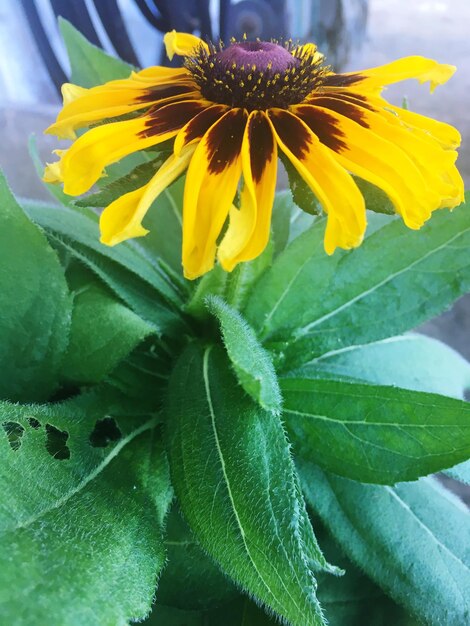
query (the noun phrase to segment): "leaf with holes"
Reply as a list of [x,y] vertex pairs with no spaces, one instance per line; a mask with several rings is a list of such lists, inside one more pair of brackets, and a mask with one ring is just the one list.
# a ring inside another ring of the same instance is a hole
[[71,314],[71,299],[63,271],[56,254],[41,231],[29,220],[13,197],[4,178],[0,175],[0,290],[1,294],[0,317],[0,362],[2,366],[2,375],[0,379],[0,397],[14,400],[37,401],[47,399],[57,387],[62,359],[67,346]]
[[309,558],[315,560],[317,567],[327,567],[309,524],[306,528],[303,503],[299,498],[295,472],[282,425],[279,418],[257,406],[240,388],[222,349],[216,346],[205,349],[192,343],[181,356],[171,376],[166,411],[166,436],[173,484],[183,512],[196,538],[227,574],[250,594],[294,626],[311,626],[323,624],[322,613],[314,593],[315,583],[309,564]]
[[[163,520],[172,497],[164,453],[155,429],[157,419],[134,418],[119,411],[120,399],[117,395],[106,398],[91,393],[52,407],[0,404],[3,434],[0,438],[0,480],[2,497],[0,507],[0,613],[4,622],[16,626],[53,623],[65,626],[113,626],[144,617],[150,611],[156,580],[165,560],[162,533]],[[33,591],[40,596],[40,601],[31,601]]]
[[423,479],[417,483],[398,485],[394,488],[359,483],[325,473],[309,461],[302,460],[298,465],[307,500],[340,545],[345,554],[381,587],[384,591],[418,617],[419,621],[431,626],[467,624],[470,613],[470,516],[468,510],[460,501],[442,488],[432,479]]
[[470,213],[466,204],[451,213],[439,212],[425,225],[420,233],[407,229],[400,220],[391,220],[367,238],[360,248],[351,252],[337,252],[330,258],[323,253],[323,225],[319,223],[295,240],[277,259],[270,270],[262,277],[245,310],[248,321],[261,333],[261,337],[280,352],[280,365],[286,372],[326,353],[350,346],[372,342],[402,332],[443,311],[470,288]]
[[390,387],[332,380],[288,378],[280,381],[284,404],[283,414],[297,455],[303,458],[313,458],[324,469],[349,478],[365,482],[388,484],[410,480],[448,468],[470,456],[470,403],[442,396]]
[[154,328],[121,303],[110,293],[87,276],[85,283],[76,285],[69,343],[62,366],[62,378],[78,384],[90,384],[99,382],[109,373],[135,348],[148,336],[154,332]]
[[209,296],[206,300],[207,307],[220,323],[221,331],[226,350],[239,382],[246,392],[265,409],[279,413],[281,408],[282,399],[276,374],[270,355],[259,343],[254,332],[239,313],[225,303],[223,299],[217,296]]
[[59,28],[67,49],[71,67],[71,82],[84,87],[92,87],[114,79],[127,78],[134,68],[130,65],[119,59],[111,56],[92,44],[69,22],[63,18],[59,17]]

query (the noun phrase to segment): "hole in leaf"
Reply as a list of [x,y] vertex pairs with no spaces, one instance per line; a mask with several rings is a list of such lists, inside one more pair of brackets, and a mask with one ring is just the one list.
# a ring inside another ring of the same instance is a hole
[[29,417],[28,420],[29,425],[34,429],[38,429],[41,427],[41,423],[35,418],[33,417]]
[[19,450],[21,443],[21,439],[24,433],[24,427],[20,424],[16,422],[7,421],[2,424],[6,434],[10,447],[15,451]]
[[120,430],[118,427],[114,418],[108,417],[97,421],[93,430],[89,438],[90,444],[94,447],[104,447],[108,446],[110,442],[118,441],[122,435]]
[[70,450],[66,443],[69,437],[68,432],[60,430],[50,424],[46,424],[46,431],[47,437],[46,444],[46,448],[49,454],[58,460],[65,460],[70,458]]

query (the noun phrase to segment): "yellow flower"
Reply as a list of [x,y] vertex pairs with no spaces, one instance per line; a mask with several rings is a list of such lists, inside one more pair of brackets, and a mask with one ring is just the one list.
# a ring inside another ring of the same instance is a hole
[[[407,57],[383,66],[359,72],[336,74],[323,64],[323,58],[312,44],[298,46],[268,42],[233,42],[226,47],[207,44],[195,36],[173,32],[165,36],[168,55],[184,55],[184,68],[152,67],[89,90],[64,84],[64,105],[55,123],[46,132],[76,140],[57,162],[48,166],[46,179],[63,181],[65,194],[82,195],[103,175],[106,166],[136,151],[151,148],[172,139],[173,153],[145,186],[122,196],[104,209],[100,219],[101,241],[109,246],[147,233],[141,222],[155,198],[187,169],[183,213],[183,264],[185,276],[192,280],[213,268],[216,254],[224,269],[231,271],[238,263],[258,257],[268,243],[280,148],[319,200],[327,216],[324,248],[329,255],[338,247],[347,249],[360,245],[366,228],[366,214],[363,198],[351,173],[384,190],[408,227],[418,230],[435,209],[456,207],[463,199],[463,182],[455,166],[460,135],[452,126],[391,105],[381,97],[383,86],[410,78],[431,82],[431,90],[450,79],[456,68],[421,57]],[[77,137],[74,130],[108,120]],[[240,206],[234,206],[234,198],[240,185]]]

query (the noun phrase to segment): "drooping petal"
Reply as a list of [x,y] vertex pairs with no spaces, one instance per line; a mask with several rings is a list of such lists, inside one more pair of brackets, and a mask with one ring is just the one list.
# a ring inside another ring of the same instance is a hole
[[196,36],[188,33],[178,32],[174,30],[166,33],[164,37],[164,44],[166,48],[166,53],[171,61],[175,55],[186,56],[193,54],[194,50],[202,46],[204,48],[208,51],[208,46],[203,40]]
[[335,152],[339,161],[350,171],[380,188],[388,195],[408,227],[418,229],[430,216],[432,211],[440,207],[443,201],[461,194],[446,174],[455,168],[455,153],[446,152],[431,138],[425,139],[410,132],[393,115],[389,117],[356,105],[351,102],[332,98],[319,97],[310,101],[318,105],[297,105],[295,111],[324,144]]
[[107,124],[89,130],[77,140],[67,151],[62,160],[61,167],[62,176],[64,181],[64,192],[70,195],[79,195],[86,192],[98,179],[106,166],[136,151],[151,147],[175,136],[179,130],[183,126],[195,115],[203,109],[205,105],[199,100],[189,100],[169,104],[150,112],[143,116],[135,119]]
[[294,114],[280,109],[271,109],[269,114],[279,146],[317,197],[328,216],[324,245],[327,253],[332,254],[337,246],[346,249],[358,246],[362,241],[366,226],[366,216],[364,200],[357,186],[351,176],[337,161],[332,154],[306,124]]
[[408,79],[415,79],[422,83],[429,81],[431,92],[439,85],[443,84],[449,80],[456,70],[455,66],[445,64],[441,64],[436,61],[420,56],[408,56],[384,65],[358,72],[352,72],[340,74],[330,74],[324,81],[324,87],[348,87],[354,85],[354,89],[381,90],[384,86]]
[[232,109],[212,125],[198,145],[189,166],[185,187],[183,213],[183,264],[185,276],[191,280],[209,271],[214,265],[217,241],[230,209],[236,192],[241,173],[241,148],[247,117],[246,111],[242,109]]
[[218,249],[218,257],[225,271],[232,271],[238,263],[256,258],[265,248],[269,239],[272,209],[276,185],[277,165],[277,145],[270,125],[264,113],[259,111],[254,111],[249,116],[242,144],[242,166],[244,185],[241,195],[240,208],[232,207],[228,229]]
[[63,138],[76,139],[75,130],[98,121],[116,117],[149,107],[155,103],[164,104],[175,100],[192,99],[200,97],[194,82],[186,78],[150,84],[129,79],[116,81],[100,86],[75,92],[73,97],[70,96],[71,90],[67,89],[64,96],[64,106],[58,115],[56,122],[49,127],[45,132]]
[[192,157],[195,148],[194,144],[183,149],[179,156],[173,154],[167,159],[148,183],[140,188],[122,196],[106,207],[100,217],[101,242],[109,246],[113,246],[127,239],[146,235],[148,231],[142,226],[142,221],[151,205],[164,189],[168,186],[185,171]]

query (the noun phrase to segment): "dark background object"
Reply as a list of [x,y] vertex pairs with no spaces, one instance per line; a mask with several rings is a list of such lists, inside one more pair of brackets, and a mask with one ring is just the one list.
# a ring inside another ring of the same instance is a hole
[[[292,0],[218,0],[218,16],[211,15],[210,6],[216,6],[208,0],[130,0],[153,28],[162,33],[172,29],[196,33],[205,39],[226,41],[231,37],[241,39],[245,33],[248,39],[266,39],[293,36],[302,40],[315,41],[324,52],[331,55],[330,60],[336,65],[345,63],[351,47],[364,37],[367,17],[367,0],[309,0],[305,2]],[[88,39],[97,46],[106,48],[103,33],[108,39],[118,56],[134,66],[143,65],[129,35],[128,28],[117,0],[48,0],[53,14],[67,19]],[[21,4],[41,57],[53,84],[59,94],[61,84],[67,80],[66,73],[61,62],[49,40],[46,19],[40,10],[41,0],[21,0]],[[159,64],[169,64],[163,49],[159,57],[153,61]],[[308,20],[298,19],[298,15],[308,12]],[[294,29],[301,32],[290,32],[295,21],[301,26]],[[89,10],[92,5],[94,16]],[[98,28],[96,22],[97,18],[100,23]]]

